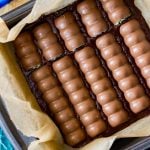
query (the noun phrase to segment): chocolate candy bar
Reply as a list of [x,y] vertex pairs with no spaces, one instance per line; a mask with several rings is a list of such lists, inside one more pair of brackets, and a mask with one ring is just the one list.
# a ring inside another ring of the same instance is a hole
[[150,114],[150,33],[144,20],[132,1],[126,0],[84,0],[78,1],[58,11],[43,17],[33,24],[25,28],[15,41],[17,58],[21,61],[19,63],[31,89],[43,111],[47,113],[52,119],[60,130],[66,143],[74,147],[81,147],[98,137],[107,137],[118,131],[123,129],[132,123]]

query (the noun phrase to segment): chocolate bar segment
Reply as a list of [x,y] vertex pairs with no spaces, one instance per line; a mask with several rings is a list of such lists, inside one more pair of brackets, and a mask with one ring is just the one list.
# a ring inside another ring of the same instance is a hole
[[150,88],[150,44],[148,40],[146,39],[145,35],[140,26],[140,25],[137,20],[131,20],[120,27],[120,32],[124,39],[125,44],[128,46],[131,54],[134,57],[135,61],[135,62],[140,69],[142,74],[146,81],[149,88]]
[[80,31],[80,29],[78,25],[75,20],[75,17],[70,13],[68,12],[66,13],[61,16],[57,18],[56,17],[55,24],[59,31],[61,36],[64,41],[66,46],[69,51],[74,51],[81,46],[85,44],[85,40],[83,36]]
[[28,70],[34,68],[39,67],[41,63],[41,59],[39,53],[38,55],[37,49],[29,32],[23,32],[25,33],[21,33],[16,39],[14,43],[15,43],[16,51],[16,53],[19,58],[24,69]]
[[75,148],[79,148],[87,144],[96,138],[107,137],[123,129],[138,120],[150,114],[150,99],[149,95],[150,81],[150,52],[149,54],[150,46],[149,41],[150,37],[149,30],[139,10],[134,6],[134,1],[128,0],[78,0],[64,8],[46,16],[42,16],[39,20],[24,28],[25,33],[21,33],[17,39],[16,46],[17,48],[16,53],[19,59],[18,63],[22,64],[21,69],[26,79],[42,110],[48,114],[60,130],[65,141],[65,143]]
[[86,80],[87,80],[90,85],[92,90],[96,96],[97,98],[97,100],[102,107],[102,109],[105,114],[108,118],[109,124],[114,127],[119,125],[127,121],[128,120],[128,116],[126,112],[123,108],[121,103],[118,99],[116,94],[108,78],[107,78],[103,68],[102,68],[98,59],[95,54],[93,49],[90,47],[86,47],[81,50],[75,53],[75,57],[79,64],[81,69],[85,75]]
[[34,29],[33,34],[34,32],[34,37],[36,38],[38,45],[42,51],[43,55],[45,58],[45,59],[49,61],[49,60],[53,60],[55,59],[63,53],[63,50],[61,46],[57,40],[57,38],[55,34],[53,32],[49,24],[48,23],[44,23],[40,25],[35,28]]
[[103,18],[102,19],[102,15],[100,13],[99,9],[98,9],[94,0],[84,0],[84,1],[78,4],[77,8],[78,12],[81,16],[82,21],[85,26],[88,33],[91,37],[95,37],[99,35],[103,32],[107,30],[107,25]]
[[[91,98],[78,72],[78,71],[74,65],[72,60],[67,55],[59,60],[53,63],[53,68],[57,74],[58,77],[63,86],[64,89],[69,96],[70,100],[74,107],[76,111],[79,116],[82,123],[84,125],[88,135],[91,137],[94,137],[100,134],[104,131],[106,130],[106,125],[102,119],[101,119],[99,111],[97,110],[93,100]],[[85,91],[85,93],[82,92]]]
[[[58,84],[57,80],[53,75],[51,69],[46,65],[44,66],[43,66],[32,73],[32,78],[37,85],[37,86],[41,93],[42,91],[43,99],[48,103],[50,111],[53,114],[56,121],[61,130],[65,136],[65,138],[68,144],[72,146],[78,144],[84,140],[85,140],[86,136],[85,132],[81,127],[80,122],[76,119],[75,114],[68,104],[68,100],[67,99],[63,94],[63,92],[61,88]],[[57,93],[56,91],[57,88]],[[50,94],[50,98],[49,96]]]
[[120,23],[124,20],[131,15],[129,8],[126,6],[123,0],[98,0],[101,2],[104,9],[107,13],[109,18],[114,25],[118,25]]
[[133,71],[127,60],[127,59],[124,54],[123,56],[122,50],[120,46],[115,40],[114,36],[111,34],[107,34],[100,37],[97,39],[96,44],[100,51],[102,56],[106,61],[109,68],[112,72],[114,77],[118,83],[118,84],[120,88],[123,92],[127,101],[128,101],[131,109],[134,113],[138,113],[145,109],[149,107],[150,103],[150,99],[146,95],[143,88],[140,84],[138,80],[138,79],[133,72]]

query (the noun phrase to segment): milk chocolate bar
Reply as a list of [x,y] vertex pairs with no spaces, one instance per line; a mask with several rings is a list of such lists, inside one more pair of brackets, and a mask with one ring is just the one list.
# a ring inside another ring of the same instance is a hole
[[88,33],[91,37],[95,37],[103,32],[107,30],[107,25],[102,16],[99,10],[96,5],[96,3],[92,0],[86,0],[82,2],[77,6],[77,8],[78,12],[81,16],[83,24],[86,26],[86,29]]
[[[32,79],[37,83],[38,89],[42,92],[43,96],[43,99],[48,103],[50,111],[52,112],[56,121],[59,125],[66,138],[67,143],[70,145],[74,145],[84,140],[85,138],[85,133],[83,129],[82,129],[78,120],[76,119],[75,114],[71,108],[69,106],[67,98],[63,95],[63,92],[61,88],[58,84],[57,80],[53,75],[51,69],[46,65],[44,66],[43,66],[32,73]],[[57,88],[57,92],[56,90]]]
[[75,20],[74,16],[70,13],[66,13],[56,19],[55,22],[56,27],[59,29],[61,37],[62,37],[68,50],[73,51],[77,48],[78,48],[84,44],[85,42],[84,38],[80,31],[79,27],[75,21]]
[[120,1],[116,0],[100,0],[100,2],[101,2],[104,9],[106,11],[111,22],[116,25],[120,23],[125,19],[130,16],[130,11],[128,7],[126,5],[123,0],[118,0]]
[[144,90],[140,84],[136,76],[133,72],[131,67],[127,61],[127,59],[122,53],[121,47],[117,43],[114,38],[112,34],[105,34],[105,35],[98,38],[96,42],[98,48],[100,49],[101,53],[101,54],[106,61],[109,68],[112,72],[115,79],[117,80],[119,88],[123,91],[126,99],[129,103],[131,110],[135,113],[137,113],[141,111],[149,106],[149,99],[144,92]]
[[150,114],[150,42],[150,33],[146,23],[138,10],[130,0],[84,0],[78,1],[69,6],[47,16],[42,17],[36,22],[26,27],[19,36],[15,39],[16,53],[19,60],[20,66],[28,82],[31,89],[43,111],[45,111],[53,120],[62,134],[66,143],[74,147],[81,147],[96,138],[109,136],[116,132],[121,130],[137,120]]
[[120,32],[123,37],[126,44],[129,48],[131,54],[134,58],[137,65],[140,69],[142,74],[146,81],[149,88],[150,88],[150,50],[149,52],[150,46],[149,41],[147,41],[147,40],[144,33],[141,28],[140,25],[137,20],[132,20],[121,26],[120,31]]
[[15,43],[15,47],[16,45],[17,49],[16,53],[17,55],[20,59],[22,65],[25,70],[26,68],[26,70],[38,67],[41,63],[41,59],[39,53],[37,53],[36,47],[30,34],[31,33],[26,32],[24,33],[19,35],[16,40]]
[[60,56],[63,52],[63,50],[61,46],[57,40],[56,35],[53,33],[51,28],[48,23],[44,23],[38,26],[34,29],[34,37],[36,38],[38,45],[41,49],[46,60],[52,60]]
[[[88,135],[92,137],[94,137],[99,134],[103,132],[106,128],[106,126],[104,122],[100,117],[100,114],[96,108],[96,106],[93,101],[90,97],[89,93],[84,85],[82,80],[80,76],[71,59],[67,56],[65,56],[65,57],[55,62],[54,61],[53,67],[58,76],[58,77],[70,99],[70,100],[73,104],[77,113],[78,114],[83,125],[84,125]],[[80,90],[84,90],[86,94],[83,98],[83,95],[81,98],[80,95],[81,95]],[[76,97],[78,97],[77,101],[76,98]],[[67,76],[68,78],[65,77]]]
[[102,107],[102,109],[105,114],[108,118],[108,122],[109,122],[111,126],[115,127],[124,122],[127,121],[128,117],[127,113],[124,110],[122,106],[122,105],[118,99],[116,94],[112,86],[103,69],[100,65],[100,63],[98,59],[94,53],[93,49],[89,47],[85,47],[85,48],[75,53],[75,57],[78,62],[80,65],[81,70],[84,72],[86,80],[88,81],[91,86],[91,88],[93,92],[96,96],[97,100]]

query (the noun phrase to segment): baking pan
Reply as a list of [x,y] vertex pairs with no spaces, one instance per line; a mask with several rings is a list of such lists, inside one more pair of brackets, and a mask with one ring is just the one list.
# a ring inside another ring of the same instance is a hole
[[[3,103],[1,97],[0,99],[0,125],[11,142],[15,150],[27,150],[28,145],[33,141],[36,139],[32,137],[27,137],[22,134],[22,133],[17,130],[10,119],[6,109]],[[119,139],[115,141],[111,149],[112,150],[146,150],[150,148],[150,137],[144,137],[142,138],[131,138]]]
[[[2,101],[1,96],[0,98],[0,125],[3,129],[5,133],[11,142],[14,147],[15,150],[26,150],[31,141],[35,140],[35,138],[25,136],[16,129],[14,125],[10,119],[4,104]],[[116,140],[113,145],[111,149],[112,150],[146,150],[150,148],[150,137],[144,137],[142,138],[129,138]],[[16,24],[16,23],[30,13],[33,6],[35,2],[35,0],[32,0],[27,3],[19,7],[14,10],[7,13],[1,16],[6,23],[9,28]]]
[[35,0],[32,0],[24,4],[9,12],[1,16],[2,19],[4,20],[8,27],[12,27],[14,25],[20,20],[26,16],[30,13],[35,2]]
[[30,137],[29,139],[29,137],[25,137],[22,133],[17,130],[10,118],[3,102],[1,96],[0,98],[0,126],[3,130],[8,138],[11,142],[15,150],[26,150],[28,146],[35,138]]

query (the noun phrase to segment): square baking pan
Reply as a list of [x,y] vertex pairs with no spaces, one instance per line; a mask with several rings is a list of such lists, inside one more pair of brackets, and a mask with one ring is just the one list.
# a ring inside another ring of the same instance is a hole
[[[30,137],[26,137],[16,129],[16,128],[10,119],[4,104],[2,101],[1,97],[0,100],[0,125],[3,129],[9,139],[14,147],[15,150],[26,150],[28,146],[35,138]],[[150,137],[143,137],[141,138],[128,138],[120,139],[116,140],[112,146],[111,150],[145,150],[150,149]],[[1,16],[2,18],[6,23],[9,28],[10,28],[15,25],[18,21],[25,17],[26,15],[30,13],[33,6],[35,2],[35,0],[32,0],[27,3],[19,7],[14,10],[7,13]]]

